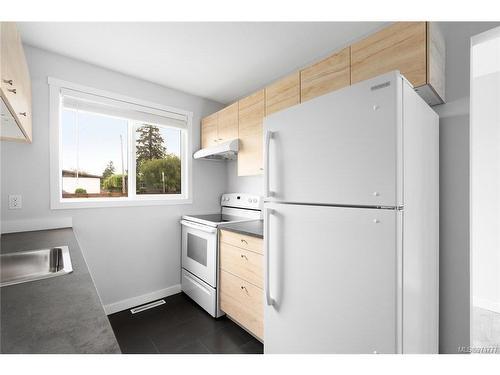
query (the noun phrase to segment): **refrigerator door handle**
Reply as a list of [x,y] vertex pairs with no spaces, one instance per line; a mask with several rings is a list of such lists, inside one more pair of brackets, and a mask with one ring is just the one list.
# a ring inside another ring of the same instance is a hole
[[269,166],[270,154],[269,156],[270,148],[270,141],[273,136],[273,132],[268,130],[265,133],[264,157],[264,166],[265,170],[264,175],[264,199],[270,198],[274,194],[270,191],[269,182]]
[[275,300],[271,296],[270,290],[269,259],[269,252],[270,248],[269,243],[270,238],[269,233],[269,229],[270,215],[274,214],[274,210],[269,208],[265,208],[265,214],[264,237],[264,243],[265,265],[265,292],[266,302],[269,307],[275,304]]

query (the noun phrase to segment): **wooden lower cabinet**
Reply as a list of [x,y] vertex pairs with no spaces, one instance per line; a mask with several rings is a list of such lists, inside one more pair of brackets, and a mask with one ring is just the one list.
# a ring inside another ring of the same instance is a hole
[[263,255],[263,248],[262,239],[257,237],[250,236],[233,232],[226,230],[221,230],[220,235],[220,241],[243,249],[252,251]]
[[220,235],[219,291],[220,309],[240,325],[262,341],[264,332],[263,321],[264,309],[263,300],[264,296],[263,289],[263,270],[262,239],[225,230],[221,230]]
[[228,272],[221,270],[220,275],[220,308],[233,319],[257,337],[262,340],[264,335],[263,318],[263,290],[248,282]]

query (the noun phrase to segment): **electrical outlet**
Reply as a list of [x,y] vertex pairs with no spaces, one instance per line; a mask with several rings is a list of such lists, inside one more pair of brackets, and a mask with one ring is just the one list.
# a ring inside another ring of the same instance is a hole
[[20,195],[9,195],[9,209],[21,209],[22,207],[22,196]]

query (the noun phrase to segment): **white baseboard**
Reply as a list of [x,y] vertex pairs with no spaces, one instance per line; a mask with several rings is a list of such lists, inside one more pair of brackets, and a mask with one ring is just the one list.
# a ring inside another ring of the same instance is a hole
[[10,220],[2,221],[1,226],[1,233],[4,234],[10,233],[31,231],[44,230],[56,229],[72,227],[72,217],[44,217],[46,218],[41,218],[21,220]]
[[106,314],[108,315],[134,307],[175,294],[181,292],[181,286],[182,285],[178,284],[173,286],[142,295],[119,301],[109,304],[103,306]]
[[500,313],[500,302],[497,302],[481,298],[474,297],[473,300],[473,304],[476,308],[477,307],[495,312]]

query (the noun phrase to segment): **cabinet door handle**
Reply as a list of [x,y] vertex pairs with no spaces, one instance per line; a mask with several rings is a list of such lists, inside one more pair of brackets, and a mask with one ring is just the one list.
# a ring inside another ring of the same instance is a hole
[[12,79],[8,80],[5,80],[4,78],[3,82],[11,86],[13,85],[13,81]]
[[17,89],[8,89],[8,91],[14,93],[12,94],[17,94]]
[[27,117],[27,112],[20,112],[19,115],[26,117]]

